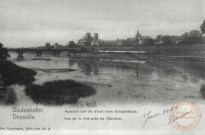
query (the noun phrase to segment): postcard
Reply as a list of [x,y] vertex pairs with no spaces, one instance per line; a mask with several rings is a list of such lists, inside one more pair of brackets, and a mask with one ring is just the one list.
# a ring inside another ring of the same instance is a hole
[[205,61],[205,0],[199,0],[76,0],[0,0],[0,121],[0,135],[66,135],[70,134],[95,135],[111,135],[115,134],[136,135],[171,135],[194,134],[201,135],[205,134]]

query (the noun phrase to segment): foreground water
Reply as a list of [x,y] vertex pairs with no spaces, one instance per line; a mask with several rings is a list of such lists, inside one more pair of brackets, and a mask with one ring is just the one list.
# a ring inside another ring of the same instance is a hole
[[44,56],[37,58],[35,54],[25,53],[25,60],[17,61],[16,58],[16,54],[12,54],[10,60],[14,61],[17,65],[35,70],[38,74],[35,76],[36,80],[34,83],[41,84],[47,81],[70,79],[93,86],[97,90],[97,94],[94,96],[80,99],[79,103],[99,105],[115,104],[148,103],[152,102],[161,103],[172,103],[177,100],[186,99],[191,99],[198,102],[203,102],[204,100],[200,90],[202,84],[204,84],[205,61],[200,60],[184,59],[183,60],[158,58],[156,59],[140,59],[135,58],[131,60],[116,59],[106,59],[91,57],[70,57],[70,58],[62,56],[60,57]]
[[[35,84],[41,84],[47,81],[66,79],[70,79],[93,86],[97,91],[96,95],[89,97],[80,99],[78,104],[74,105],[52,106],[45,106],[40,104],[36,104],[28,97],[24,94],[24,86],[13,85],[18,99],[17,103],[13,106],[0,106],[1,121],[0,126],[2,128],[12,127],[24,129],[17,132],[16,130],[1,130],[1,134],[52,134],[90,134],[158,134],[204,134],[205,123],[204,118],[205,109],[204,98],[200,91],[201,85],[204,84],[205,76],[205,62],[201,59],[183,59],[159,57],[155,59],[151,58],[138,58],[132,57],[128,60],[126,55],[120,58],[116,57],[111,59],[107,58],[106,59],[93,57],[60,57],[44,56],[37,58],[34,54],[24,53],[25,59],[20,61],[16,60],[17,55],[12,53],[10,60],[20,66],[29,68],[37,71]],[[201,120],[198,126],[194,130],[187,132],[176,130],[169,122],[169,110],[176,101],[184,99],[192,100],[199,106],[201,113]],[[19,120],[13,118],[13,114],[22,115],[27,115],[27,113],[19,113],[13,112],[13,107],[22,108],[38,108],[43,109],[43,113],[28,113],[35,116],[35,120]],[[137,113],[88,113],[96,111],[105,111],[126,110],[137,111]],[[26,131],[25,128],[50,128],[51,132],[47,130],[34,131],[36,130]],[[149,119],[145,126],[146,116],[150,111],[150,115],[160,114],[159,116]],[[106,117],[120,117],[122,120],[107,120]],[[66,113],[66,111],[74,111],[77,110],[87,113]],[[76,118],[78,120],[65,120],[65,117]],[[97,120],[94,118],[105,118],[105,120]],[[91,118],[94,120],[87,120]],[[83,118],[80,120],[77,118]]]

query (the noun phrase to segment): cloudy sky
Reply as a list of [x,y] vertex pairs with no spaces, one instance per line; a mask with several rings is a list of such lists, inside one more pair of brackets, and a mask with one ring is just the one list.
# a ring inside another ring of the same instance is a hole
[[205,0],[0,0],[0,40],[6,47],[20,47],[41,46],[48,42],[53,43],[57,42],[61,44],[66,44],[71,40],[77,41],[80,38],[87,32],[92,32],[90,33],[98,32],[101,39],[110,39],[134,37],[138,29],[142,35],[148,35],[154,37],[159,34],[179,35],[183,33],[194,29],[199,30],[199,27],[205,18]]

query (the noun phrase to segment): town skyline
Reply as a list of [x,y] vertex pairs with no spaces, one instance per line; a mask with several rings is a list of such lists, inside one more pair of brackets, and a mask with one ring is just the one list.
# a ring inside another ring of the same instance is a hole
[[0,7],[0,40],[6,47],[18,47],[20,46],[27,47],[44,45],[47,41],[52,44],[57,43],[65,45],[72,40],[76,42],[87,32],[94,33],[100,33],[99,38],[107,40],[124,39],[134,37],[138,29],[142,35],[146,35],[154,38],[158,35],[181,35],[186,32],[190,32],[192,30],[200,30],[199,26],[200,26],[205,17],[205,14],[203,8],[205,4],[204,0],[180,0],[166,1],[162,0],[152,1],[148,1],[118,0],[117,5],[115,0],[108,1],[104,0],[97,1],[89,0],[84,1],[80,0],[74,1],[73,0],[67,1],[52,1],[54,0],[47,1],[21,0],[17,1],[3,0]]

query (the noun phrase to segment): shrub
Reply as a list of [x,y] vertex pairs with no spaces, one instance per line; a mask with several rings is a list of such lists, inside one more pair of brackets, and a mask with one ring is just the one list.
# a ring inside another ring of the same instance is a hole
[[200,92],[204,99],[205,99],[205,85],[202,85],[200,91]]
[[13,88],[8,88],[8,90],[5,103],[9,105],[14,104],[15,104],[17,100],[16,93],[15,93]]
[[90,96],[95,94],[96,93],[95,89],[87,85],[82,84],[71,80],[57,80],[59,81],[47,82],[42,85],[43,86],[34,84],[27,86],[27,88],[25,90],[26,95],[30,96],[33,100],[35,103],[50,104],[61,105],[66,103],[71,104],[73,104],[77,102],[79,98],[84,97]]
[[35,80],[34,75],[35,77],[36,72],[32,70],[26,68],[20,67],[6,60],[1,60],[0,63],[0,74],[2,75],[5,85],[8,86],[12,84],[14,84],[27,85],[31,83]]

